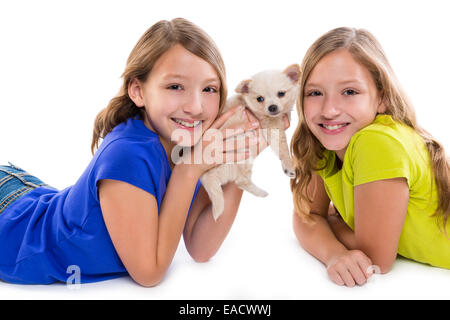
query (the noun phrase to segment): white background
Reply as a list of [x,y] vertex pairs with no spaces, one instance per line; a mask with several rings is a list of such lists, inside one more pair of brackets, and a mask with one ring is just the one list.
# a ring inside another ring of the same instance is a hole
[[[365,28],[372,32],[381,43],[400,81],[416,107],[419,123],[437,138],[450,150],[450,131],[448,127],[450,103],[448,99],[450,66],[448,33],[450,29],[449,6],[447,1],[267,1],[1,1],[0,6],[0,163],[12,162],[54,186],[61,189],[73,184],[90,161],[90,146],[94,117],[117,92],[121,84],[120,77],[129,53],[141,35],[157,20],[185,17],[203,28],[217,43],[226,63],[230,94],[239,81],[263,69],[282,69],[292,63],[300,63],[307,49],[315,39],[330,29],[341,26]],[[12,285],[0,282],[0,298],[81,299],[99,298],[148,299],[348,299],[447,298],[450,285],[450,271],[431,267],[398,258],[389,274],[374,276],[367,285],[350,289],[337,286],[328,280],[325,268],[298,245],[291,228],[292,204],[288,179],[282,173],[280,164],[270,150],[265,150],[257,160],[254,169],[254,182],[269,192],[269,196],[263,200],[245,193],[234,225],[220,251],[209,263],[197,264],[188,256],[182,241],[164,281],[155,288],[142,288],[127,278],[83,285],[77,290],[69,290],[65,285],[33,286]],[[297,123],[295,114],[287,134],[290,138]]]

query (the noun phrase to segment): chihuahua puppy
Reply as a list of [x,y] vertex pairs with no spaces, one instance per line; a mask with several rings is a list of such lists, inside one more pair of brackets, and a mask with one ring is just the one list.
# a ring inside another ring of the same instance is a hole
[[[286,68],[283,72],[270,70],[261,72],[255,75],[250,79],[242,81],[235,90],[237,94],[227,100],[222,113],[238,105],[242,105],[249,109],[260,122],[262,135],[268,144],[280,159],[284,173],[291,178],[295,177],[294,165],[290,156],[289,149],[285,133],[283,115],[286,114],[289,118],[299,92],[300,67],[297,63]],[[251,159],[242,163],[226,163],[210,169],[201,176],[201,182],[207,192],[212,203],[213,216],[216,221],[223,212],[224,208],[224,199],[222,185],[232,181],[240,188],[260,197],[264,197],[269,194],[255,185],[251,180],[252,166]],[[245,110],[237,112],[226,121],[221,129],[230,125],[246,121]]]

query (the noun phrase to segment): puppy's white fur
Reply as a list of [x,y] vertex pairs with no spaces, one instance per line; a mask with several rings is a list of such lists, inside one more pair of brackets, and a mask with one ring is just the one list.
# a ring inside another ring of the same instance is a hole
[[[283,72],[270,70],[261,72],[255,75],[250,79],[242,81],[235,90],[238,94],[228,99],[223,109],[222,113],[238,105],[242,105],[249,109],[259,119],[264,138],[281,160],[284,173],[293,178],[295,174],[294,166],[290,155],[285,133],[283,115],[287,114],[289,118],[299,92],[300,68],[296,63],[286,68]],[[207,192],[212,203],[213,216],[216,221],[223,212],[224,208],[224,198],[221,186],[231,181],[235,182],[238,187],[260,197],[264,197],[269,194],[258,187],[251,181],[252,165],[250,160],[240,164],[232,163],[223,164],[211,169],[202,175],[201,182]],[[221,129],[228,126],[246,121],[244,111],[238,111],[225,122]]]

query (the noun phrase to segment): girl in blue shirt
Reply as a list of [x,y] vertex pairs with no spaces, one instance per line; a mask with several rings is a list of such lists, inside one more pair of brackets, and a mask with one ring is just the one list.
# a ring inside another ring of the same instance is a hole
[[[226,99],[225,68],[220,54],[213,41],[201,29],[180,17],[171,21],[161,21],[152,26],[140,39],[129,56],[123,76],[123,84],[118,94],[96,117],[92,145],[92,153],[97,148],[92,160],[77,182],[60,192],[15,166],[0,166],[0,279],[13,283],[44,284],[67,280],[76,269],[81,283],[105,280],[129,274],[141,286],[154,286],[161,281],[173,258],[182,234],[189,254],[198,262],[208,261],[221,246],[235,218],[243,191],[231,182],[224,186],[225,208],[223,215],[215,222],[211,213],[210,201],[199,181],[200,176],[207,170],[229,159],[241,160],[249,157],[248,152],[234,150],[234,146],[225,143],[222,159],[214,156],[215,162],[173,163],[172,153],[179,140],[172,141],[174,131],[184,133],[183,145],[189,148],[206,148],[210,142],[203,138],[204,131],[220,128],[239,107],[231,110],[216,118]],[[231,127],[241,133],[258,129],[259,123],[249,114],[248,122]]]

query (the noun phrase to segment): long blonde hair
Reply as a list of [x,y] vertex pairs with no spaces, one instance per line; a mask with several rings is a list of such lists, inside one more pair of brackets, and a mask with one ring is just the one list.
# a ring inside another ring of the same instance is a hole
[[291,149],[296,167],[296,179],[291,180],[291,188],[293,195],[295,210],[302,216],[307,217],[311,200],[307,192],[307,188],[311,180],[313,171],[324,169],[318,167],[319,160],[324,158],[323,154],[325,149],[309,129],[305,121],[303,112],[304,86],[310,74],[318,62],[326,55],[338,49],[344,49],[351,53],[354,59],[366,67],[372,76],[379,94],[387,109],[385,113],[391,115],[394,120],[404,123],[414,129],[424,140],[429,152],[438,193],[438,208],[435,214],[444,231],[449,214],[450,192],[450,166],[442,145],[428,133],[417,125],[414,109],[403,91],[379,43],[372,34],[366,30],[342,27],[331,30],[316,40],[308,50],[303,60],[301,68],[302,70],[300,83],[301,88],[297,103],[297,109],[299,121],[291,142]]
[[123,83],[118,93],[109,103],[106,108],[100,111],[95,120],[91,148],[91,152],[94,153],[99,144],[99,140],[104,138],[114,127],[131,117],[140,116],[143,120],[145,112],[144,108],[137,107],[128,95],[128,87],[132,79],[135,78],[144,83],[156,62],[161,56],[175,44],[180,44],[187,50],[211,64],[217,72],[221,84],[220,89],[220,102],[219,111],[223,106],[227,97],[226,75],[224,63],[219,51],[212,39],[202,30],[197,26],[184,18],[177,18],[170,21],[163,20],[156,23],[147,30],[141,37],[131,52],[127,60],[125,70],[122,75]]

